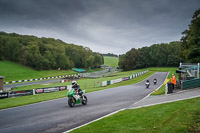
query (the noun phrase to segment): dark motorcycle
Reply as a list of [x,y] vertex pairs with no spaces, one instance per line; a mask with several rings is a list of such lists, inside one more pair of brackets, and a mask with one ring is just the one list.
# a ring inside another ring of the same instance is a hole
[[155,78],[153,81],[155,86],[157,83],[157,79]]
[[145,84],[147,89],[148,87],[149,89],[150,84],[149,80],[148,82],[147,80]]

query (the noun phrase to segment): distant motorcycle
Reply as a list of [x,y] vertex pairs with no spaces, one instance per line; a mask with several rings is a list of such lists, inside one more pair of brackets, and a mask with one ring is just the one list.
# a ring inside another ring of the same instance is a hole
[[156,85],[157,81],[156,77],[153,81],[154,83],[154,85]]
[[85,90],[82,90],[83,93],[81,98],[80,94],[79,96],[78,94],[75,90],[75,88],[74,90],[73,88],[69,90],[67,94],[68,100],[68,104],[70,107],[74,107],[76,103],[77,104],[82,103],[84,105],[88,104],[87,103],[87,97],[85,95]]
[[145,84],[147,89],[148,87],[149,89],[150,84],[151,83],[147,80]]

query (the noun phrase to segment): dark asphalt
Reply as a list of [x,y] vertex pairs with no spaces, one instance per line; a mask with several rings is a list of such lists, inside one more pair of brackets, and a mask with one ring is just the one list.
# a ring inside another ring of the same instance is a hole
[[[139,83],[134,85],[123,86],[99,91],[88,93],[86,95],[88,98],[88,104],[85,106],[81,105],[77,105],[73,108],[70,108],[67,103],[67,98],[63,98],[35,104],[3,110],[0,111],[0,133],[9,133],[13,132],[18,133],[29,133],[42,132],[55,133],[63,132],[98,118],[120,109],[127,108],[134,103],[140,100],[146,96],[156,88],[160,86],[164,81],[167,75],[167,72],[159,72],[149,77],[151,84],[149,89],[145,89],[145,80]],[[156,76],[158,82],[157,85],[153,85],[153,80]]]

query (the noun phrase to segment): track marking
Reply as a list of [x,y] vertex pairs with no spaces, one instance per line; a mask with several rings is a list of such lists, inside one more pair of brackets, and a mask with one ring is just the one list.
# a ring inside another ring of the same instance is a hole
[[117,113],[121,111],[125,110],[128,108],[125,108],[118,110],[104,116],[89,122],[79,126],[71,129],[64,132],[62,133],[67,133],[79,128],[83,127],[84,126],[89,125],[89,124],[100,120],[107,117]]
[[130,108],[128,109],[138,109],[139,108],[151,106],[161,104],[174,102],[184,100],[195,98],[200,97],[200,95],[196,95],[198,96],[186,97],[188,98],[183,98],[172,100],[161,102],[156,103],[152,104],[149,104],[136,107]]
[[[136,104],[145,99],[149,97],[154,91],[151,92],[146,96],[140,100],[132,104],[131,106]],[[161,88],[163,84],[165,81],[164,79],[164,81],[156,90],[156,91]],[[169,71],[165,78],[166,79],[168,77]],[[157,73],[157,72],[156,71],[156,73]],[[152,76],[153,76],[153,75],[152,74]],[[151,76],[150,75],[150,77],[151,77]],[[147,79],[147,78],[146,77],[146,79]]]
[[[117,113],[121,111],[123,111],[128,109],[130,108],[124,108],[119,110],[118,110],[107,115],[103,116],[99,118],[89,122],[79,126],[71,129],[64,132],[62,133],[67,133],[79,128],[83,127],[84,126],[89,125],[89,124],[97,121],[112,115]],[[145,79],[135,84],[132,85],[134,85],[138,84],[144,81]],[[143,99],[147,98],[152,92],[145,97]],[[161,84],[162,85],[157,88],[160,88],[162,86],[164,82]],[[154,74],[148,77],[148,78],[152,77],[155,73]],[[165,78],[166,79],[169,73],[169,71],[167,75]],[[140,102],[142,100],[141,98]],[[140,101],[136,102],[137,103]]]

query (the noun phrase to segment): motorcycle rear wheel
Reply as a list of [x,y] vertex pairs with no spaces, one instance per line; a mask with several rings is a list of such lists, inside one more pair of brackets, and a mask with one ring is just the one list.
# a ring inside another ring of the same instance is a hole
[[73,98],[69,98],[68,100],[68,104],[70,107],[74,107],[75,105],[75,99]]
[[86,96],[82,96],[84,97],[84,100],[82,100],[82,104],[85,105],[87,104],[87,97]]

